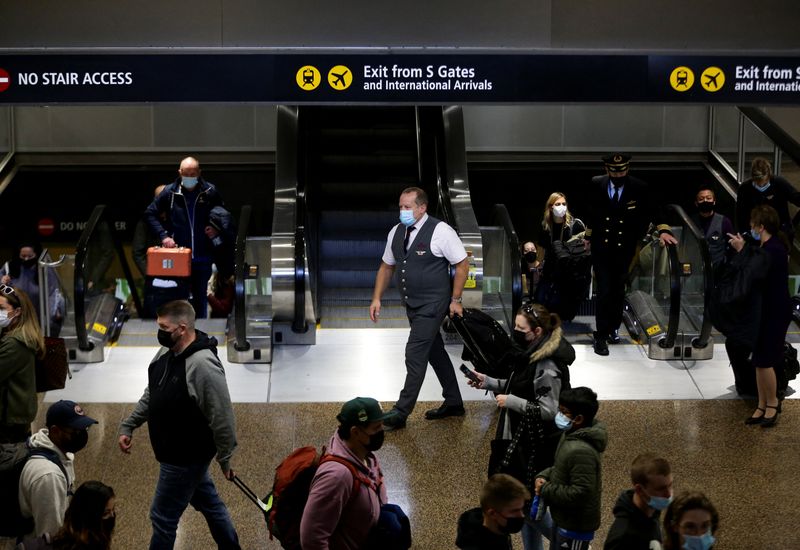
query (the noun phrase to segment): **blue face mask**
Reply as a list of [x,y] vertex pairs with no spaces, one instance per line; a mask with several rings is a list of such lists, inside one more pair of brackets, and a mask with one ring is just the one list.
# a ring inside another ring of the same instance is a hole
[[754,229],[751,229],[750,234],[751,232],[751,236],[757,241],[760,241],[761,239],[760,232]]
[[668,508],[668,507],[672,501],[672,497],[658,497],[652,496],[649,497],[648,506],[655,510],[662,511]]
[[700,536],[683,535],[684,542],[683,547],[686,550],[709,550],[714,544],[716,541],[710,530]]
[[401,223],[407,227],[414,225],[415,221],[413,210],[400,210],[399,219]]
[[554,421],[556,425],[559,429],[563,431],[571,428],[573,424],[573,420],[568,417],[559,411],[555,416]]
[[182,176],[182,185],[186,190],[191,190],[195,188],[198,182],[198,177],[190,177]]

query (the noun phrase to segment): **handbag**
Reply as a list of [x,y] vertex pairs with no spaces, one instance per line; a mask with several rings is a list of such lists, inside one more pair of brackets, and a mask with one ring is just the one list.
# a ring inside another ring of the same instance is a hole
[[45,353],[42,359],[37,358],[35,362],[36,391],[40,393],[64,388],[68,375],[71,379],[71,373],[69,369],[67,351],[64,338],[45,337]]
[[[537,442],[543,439],[543,425],[541,417],[541,410],[538,400],[530,401],[526,405],[526,409],[522,419],[511,439],[505,439],[501,437],[507,415],[507,409],[504,409],[498,422],[497,437],[490,442],[490,453],[488,469],[489,477],[497,473],[509,474],[522,482],[527,486],[531,488],[535,473],[534,471]],[[524,436],[527,436],[529,442],[530,456],[524,457],[522,452],[516,452]]]

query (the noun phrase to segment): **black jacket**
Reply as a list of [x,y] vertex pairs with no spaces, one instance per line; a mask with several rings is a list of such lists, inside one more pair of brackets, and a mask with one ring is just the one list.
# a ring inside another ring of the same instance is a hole
[[659,519],[661,514],[657,510],[651,518],[634,505],[633,499],[634,491],[630,489],[622,492],[618,498],[613,510],[615,518],[608,532],[604,546],[604,550],[651,550],[651,541],[662,541]]
[[483,516],[481,508],[475,508],[462,513],[458,521],[456,546],[463,550],[512,550],[511,536],[507,535],[499,535],[492,532],[483,526]]
[[785,178],[773,175],[770,179],[770,186],[764,191],[757,190],[752,183],[752,178],[740,184],[737,194],[736,213],[736,230],[745,235],[749,233],[750,227],[750,216],[752,209],[756,206],[764,204],[771,206],[776,210],[779,216],[781,230],[790,236],[794,233],[788,207],[789,202],[800,206],[800,191],[796,190]]

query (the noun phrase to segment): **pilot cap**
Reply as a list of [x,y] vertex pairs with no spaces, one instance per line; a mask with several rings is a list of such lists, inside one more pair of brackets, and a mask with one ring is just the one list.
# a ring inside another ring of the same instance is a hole
[[614,153],[601,157],[607,169],[613,172],[621,172],[628,169],[631,157],[632,156],[620,153]]

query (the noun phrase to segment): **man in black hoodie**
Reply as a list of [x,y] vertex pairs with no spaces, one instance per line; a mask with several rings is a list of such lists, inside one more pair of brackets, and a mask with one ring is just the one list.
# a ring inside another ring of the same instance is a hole
[[605,541],[604,550],[649,550],[661,548],[662,538],[660,527],[660,512],[668,507],[672,499],[672,477],[669,461],[652,453],[645,453],[636,457],[632,465],[631,472],[633,487],[621,493],[613,509],[615,518]]
[[232,480],[234,475],[230,462],[236,444],[234,415],[222,365],[217,355],[217,340],[194,328],[195,313],[188,301],[174,301],[161,306],[157,313],[158,341],[162,346],[148,368],[148,385],[132,414],[122,422],[119,431],[119,446],[124,453],[130,453],[133,430],[148,421],[151,444],[155,455],[160,464],[160,473],[150,513],[153,530],[150,549],[173,549],[178,523],[183,512],[190,503],[205,516],[215,541],[220,549],[239,549],[238,537],[227,509],[218,494],[208,472],[210,461],[215,456],[225,477]]
[[459,517],[456,546],[463,550],[512,550],[512,546],[510,534],[520,532],[525,519],[524,508],[525,501],[530,500],[530,494],[526,487],[514,477],[504,474],[494,474],[483,486],[480,501],[481,507],[468,510]]

